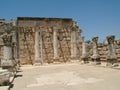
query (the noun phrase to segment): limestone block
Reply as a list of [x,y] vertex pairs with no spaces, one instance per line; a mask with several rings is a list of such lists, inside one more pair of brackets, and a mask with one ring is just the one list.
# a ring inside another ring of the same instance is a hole
[[10,83],[10,79],[11,73],[7,70],[0,70],[0,86],[3,85],[1,86],[8,85]]
[[16,65],[17,64],[15,60],[8,60],[4,59],[2,60],[1,61],[1,66],[4,67],[12,67]]

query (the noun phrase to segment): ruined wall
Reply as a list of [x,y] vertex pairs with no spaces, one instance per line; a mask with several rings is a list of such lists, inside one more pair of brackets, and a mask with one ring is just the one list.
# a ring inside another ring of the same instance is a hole
[[[17,19],[17,30],[16,30],[18,35],[17,39],[18,51],[19,57],[21,64],[33,64],[36,62],[35,59],[35,50],[36,32],[39,32],[40,35],[39,39],[41,38],[42,40],[42,44],[41,41],[38,39],[40,48],[39,52],[40,58],[41,59],[46,63],[61,62],[67,62],[73,60],[81,60],[82,48],[82,43],[81,30],[72,23],[75,22],[71,19],[53,18],[23,18],[23,17]],[[98,46],[98,50],[102,61],[106,61],[107,59],[107,52],[108,50],[107,45],[108,47],[107,43],[99,43]],[[120,61],[120,40],[116,40],[115,43],[116,53],[118,61]],[[3,49],[2,40],[0,37],[0,57],[2,60],[3,56]],[[90,42],[89,44],[89,50],[88,55],[89,53],[89,59],[92,55],[92,46]],[[56,40],[57,44],[56,43],[57,47],[58,50],[56,51],[57,53],[58,54],[54,55],[55,49],[54,40]],[[54,34],[56,33],[56,39],[54,38]],[[2,31],[3,33],[3,28]],[[42,49],[41,47],[42,45]]]
[[19,28],[18,34],[19,32],[19,38],[18,36],[19,40],[19,58],[21,63],[24,64],[28,64],[26,63],[32,64],[34,59],[34,40],[35,42],[34,36],[35,34],[33,30],[26,28],[28,29],[23,28]]
[[[97,48],[98,48],[98,52],[100,56],[100,60],[103,62],[106,62],[107,61],[108,51],[109,47],[108,49],[108,42],[106,41],[107,42],[98,43]],[[92,46],[92,42],[84,42],[88,45],[86,45],[87,49],[87,56],[90,61],[92,61],[93,50]],[[115,40],[114,45],[116,54],[115,52],[115,54],[117,58],[118,62],[120,62],[120,40]],[[83,57],[80,58],[83,60]],[[83,47],[82,46],[82,48],[83,48]]]
[[[40,47],[39,49],[40,59],[42,59],[44,63],[45,62],[49,63],[54,62],[66,62],[71,60],[71,33],[73,30],[73,25],[72,27],[73,21],[72,19],[47,18],[18,18],[18,23],[19,45],[19,58],[21,63],[24,64],[34,64],[35,62],[35,35],[36,35],[35,33],[39,31],[40,36],[42,39],[42,45],[41,44],[41,40],[39,43]],[[76,41],[75,43],[77,48],[76,59],[80,59],[81,51],[81,45],[82,43],[80,34],[81,32],[79,28],[75,28],[75,36]],[[54,31],[56,31],[57,36],[58,54],[58,58],[54,58]],[[42,46],[42,50],[41,47]]]
[[[102,61],[106,61],[107,59],[107,55],[108,51],[107,53],[108,49],[108,44],[106,43],[99,43],[98,46],[99,53]],[[118,40],[116,40],[115,43],[115,49],[118,62],[119,60],[120,62],[120,41]]]

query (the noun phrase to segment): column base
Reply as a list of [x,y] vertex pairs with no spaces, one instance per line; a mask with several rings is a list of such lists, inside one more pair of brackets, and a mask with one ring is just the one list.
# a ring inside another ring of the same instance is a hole
[[115,58],[107,58],[107,62],[112,64],[117,63],[117,59]]
[[1,60],[1,67],[13,67],[17,65],[17,62],[14,60],[8,60],[5,59]]
[[83,64],[88,64],[89,62],[88,58],[82,58],[82,61],[85,63]]
[[36,60],[35,61],[34,65],[36,66],[41,65],[43,64],[43,60],[41,60],[40,58]]
[[95,65],[100,65],[101,63],[100,58],[92,58],[92,63],[93,61]]
[[109,67],[113,68],[114,67],[118,67],[120,65],[118,63],[110,64],[112,63],[107,63],[106,66]]

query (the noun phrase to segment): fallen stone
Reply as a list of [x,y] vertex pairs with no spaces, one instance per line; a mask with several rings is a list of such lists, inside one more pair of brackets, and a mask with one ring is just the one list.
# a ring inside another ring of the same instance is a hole
[[10,83],[9,79],[10,81],[10,77],[11,73],[7,70],[0,70],[0,86],[5,86],[9,84]]

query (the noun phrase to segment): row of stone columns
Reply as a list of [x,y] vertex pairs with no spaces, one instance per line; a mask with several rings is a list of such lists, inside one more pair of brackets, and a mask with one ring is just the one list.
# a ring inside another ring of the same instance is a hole
[[[43,62],[43,60],[42,55],[43,57],[42,52],[42,39],[43,41],[42,37],[43,39],[42,34],[42,29],[40,32],[39,30],[35,32],[35,64],[39,64],[38,63],[42,64]],[[53,35],[53,43],[54,55],[54,59],[59,59],[58,48],[58,30],[55,26],[53,29],[54,29],[53,32],[54,30]]]
[[[100,57],[98,50],[98,37],[93,37],[92,40],[92,56],[90,57],[88,54],[88,43],[84,42],[84,41],[83,39],[82,50],[82,57],[81,57],[84,62],[85,63],[89,63],[89,59],[91,58],[93,63],[94,61],[94,64],[99,65],[97,64],[101,64]],[[107,62],[107,66],[118,66],[116,54],[115,50],[114,43],[115,36],[107,36],[108,48]]]
[[[39,63],[43,62],[42,53],[42,29],[40,32],[39,30],[35,32],[35,63]],[[59,48],[58,33],[58,28],[54,27],[53,28],[53,44],[54,56],[54,60],[59,59],[59,49],[57,48]],[[72,30],[71,33],[71,58],[76,58],[77,54],[77,35],[76,30]]]

